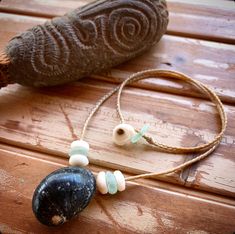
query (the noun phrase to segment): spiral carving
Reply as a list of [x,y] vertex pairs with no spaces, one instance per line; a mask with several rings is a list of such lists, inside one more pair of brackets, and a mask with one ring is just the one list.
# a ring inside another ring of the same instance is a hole
[[32,36],[34,39],[32,50],[31,61],[32,66],[35,72],[43,76],[51,76],[58,75],[62,74],[67,71],[70,55],[70,53],[64,53],[64,51],[70,50],[65,38],[59,32],[53,24],[48,22],[43,26],[39,26],[33,30]]
[[[137,53],[145,48],[142,47],[148,46],[148,42],[154,42],[158,33],[158,27],[157,12],[153,5],[146,4],[146,2],[138,1],[138,5],[137,3],[134,9],[132,5],[123,4],[111,10],[109,16],[103,18],[102,27],[102,31],[105,44],[115,53],[122,55],[132,55],[129,53]],[[151,31],[151,27],[156,29]],[[140,42],[145,42],[145,45]]]
[[166,30],[168,19],[168,14],[164,0],[100,0],[78,9],[71,12],[62,17],[58,17],[51,20],[42,25],[37,26],[10,41],[6,51],[11,59],[11,76],[13,76],[15,81],[25,85],[36,86],[46,86],[59,84],[74,80],[87,75],[104,70],[119,64],[140,54],[149,48],[159,40]]

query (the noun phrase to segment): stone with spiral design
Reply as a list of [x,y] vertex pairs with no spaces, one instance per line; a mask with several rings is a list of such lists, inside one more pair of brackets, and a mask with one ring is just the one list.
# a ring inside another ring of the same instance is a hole
[[9,71],[11,80],[20,84],[30,86],[47,86],[60,84],[76,80],[82,77],[95,73],[101,72],[126,61],[144,52],[161,39],[161,36],[165,33],[168,22],[168,13],[166,7],[165,0],[100,0],[70,12],[64,16],[55,18],[42,25],[36,26],[11,40],[6,49],[6,53],[10,60]]

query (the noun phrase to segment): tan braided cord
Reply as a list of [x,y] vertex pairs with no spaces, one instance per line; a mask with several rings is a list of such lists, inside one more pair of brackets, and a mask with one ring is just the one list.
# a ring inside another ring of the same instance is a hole
[[[197,88],[210,98],[210,99],[215,105],[219,113],[221,121],[221,129],[220,131],[211,142],[194,147],[180,147],[162,144],[157,141],[152,137],[146,134],[143,137],[149,144],[157,149],[165,152],[182,154],[191,153],[197,153],[201,152],[202,153],[195,158],[177,166],[161,172],[147,173],[139,175],[128,177],[124,180],[129,181],[134,180],[142,178],[148,178],[165,175],[182,170],[186,167],[204,159],[214,151],[220,143],[227,126],[227,117],[222,103],[217,95],[208,87],[202,83],[193,79],[182,73],[166,70],[161,70],[153,69],[140,72],[134,74],[128,78],[120,85],[116,87],[100,99],[95,106],[89,115],[85,122],[82,132],[81,139],[83,139],[88,125],[90,121],[93,116],[103,103],[111,97],[114,93],[118,91],[117,100],[117,110],[121,123],[125,122],[121,109],[121,97],[123,90],[125,86],[134,82],[137,81],[149,78],[163,78],[181,80],[186,82],[192,85]],[[140,132],[137,128],[135,132]]]
[[189,148],[182,147],[178,147],[161,144],[155,141],[151,136],[145,135],[144,138],[148,143],[162,150],[172,153],[189,153],[202,151],[212,147],[218,143],[221,139],[223,135],[226,128],[227,122],[227,117],[224,110],[223,105],[220,100],[218,96],[209,88],[205,85],[181,73],[177,72],[170,71],[164,70],[149,70],[140,72],[133,75],[124,81],[121,85],[118,92],[117,103],[117,109],[119,117],[122,123],[125,122],[121,111],[120,102],[121,96],[123,89],[126,85],[131,83],[137,81],[149,78],[158,77],[165,78],[169,78],[182,80],[193,85],[200,90],[202,90],[211,100],[216,106],[220,115],[222,128],[220,132],[214,139],[214,140],[206,144],[195,147],[187,147]]

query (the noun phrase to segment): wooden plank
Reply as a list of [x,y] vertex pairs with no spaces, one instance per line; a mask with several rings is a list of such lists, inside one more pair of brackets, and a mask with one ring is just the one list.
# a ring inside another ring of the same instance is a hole
[[232,1],[233,0],[196,0],[198,1],[190,0],[168,0],[169,2],[174,3],[185,3],[193,5],[209,6],[212,7],[219,7],[223,9],[228,9],[232,10],[231,9],[234,5]]
[[[44,89],[33,89],[12,85],[0,91],[0,141],[34,150],[53,154],[58,156],[67,157],[70,143],[79,136],[83,124],[89,112],[97,100],[113,86],[93,80],[82,81],[67,86]],[[140,129],[147,121],[151,126],[150,132],[161,142],[176,145],[196,145],[211,139],[220,126],[211,103],[198,99],[183,97],[162,93],[132,88],[125,92],[122,102],[126,120]],[[138,147],[116,147],[111,140],[112,130],[119,122],[115,111],[115,101],[114,97],[105,104],[89,126],[86,139],[91,144],[90,161],[94,164],[122,170],[133,174],[165,170],[189,159],[195,155],[175,155],[157,152],[141,143]],[[225,105],[229,120],[229,125],[221,146],[211,157],[197,165],[192,171],[161,178],[161,180],[193,187],[233,197],[235,193],[235,180],[234,176],[235,160],[233,156],[235,148],[234,131],[235,125],[235,107]],[[138,100],[138,104],[134,104],[134,100]]]
[[[153,47],[150,51],[141,56],[111,70],[110,71],[100,75],[93,76],[91,77],[113,82],[118,82],[122,81],[128,76],[135,72],[142,70],[154,68],[159,68],[177,70],[185,73],[204,83],[209,85],[216,91],[223,101],[230,103],[235,103],[235,84],[234,80],[235,66],[235,51],[234,46],[220,43],[208,42],[201,40],[190,39],[166,35],[157,46]],[[0,14],[0,24],[3,25],[0,29],[0,50],[4,48],[8,40],[17,34],[37,24],[43,23],[46,20],[43,18],[23,16],[7,14]],[[150,80],[133,84],[139,87],[173,93],[191,96],[198,96],[202,95],[198,91],[183,83],[175,83],[169,80],[158,79]]]
[[[151,179],[140,179],[134,183],[139,183],[139,185],[166,190],[170,191],[172,193],[176,193],[186,194],[189,196],[200,197],[200,198],[212,201],[229,205],[234,205],[234,199],[229,197],[223,196],[217,194],[196,189],[193,188],[189,189],[185,189],[185,187],[180,185],[171,183],[167,183],[163,181]],[[68,163],[67,158],[49,154],[45,152],[41,152],[29,150],[25,148],[15,146],[3,143],[0,143],[0,149],[5,155],[5,152],[15,155],[22,155],[19,157],[28,157],[30,161],[30,159],[43,161],[52,164],[60,166],[67,166]],[[98,166],[90,163],[88,167],[96,175],[101,171],[107,171],[111,169],[103,166]],[[123,172],[125,176],[133,176],[134,174],[127,173]]]
[[47,228],[37,222],[31,210],[31,201],[33,192],[38,183],[49,173],[65,165],[59,160],[56,162],[52,162],[49,157],[43,160],[38,158],[32,158],[31,153],[27,154],[13,153],[13,151],[0,150],[0,159],[1,163],[0,176],[0,204],[1,208],[0,217],[0,232],[5,233],[75,233],[79,232],[84,233],[175,233],[187,234],[192,233],[233,233],[235,226],[235,211],[234,202],[230,205],[220,202],[213,201],[197,196],[188,194],[188,189],[184,193],[172,192],[168,190],[144,186],[139,184],[129,183],[126,191],[112,197],[96,194],[90,205],[76,218],[71,222],[57,228]]
[[[197,2],[177,0],[169,0],[168,3],[170,15],[170,23],[168,29],[168,33],[176,35],[181,35],[189,37],[199,38],[230,43],[235,43],[235,31],[233,26],[235,21],[234,9],[235,5],[233,1],[220,0],[214,1],[205,1]],[[3,0],[0,6],[0,10],[4,12],[22,14],[35,16],[52,17],[64,14],[70,10],[84,5],[93,1],[89,0],[84,0],[80,1],[76,0],[65,1],[53,0],[48,1],[40,0],[35,1],[21,0],[22,1],[14,0]]]
[[220,1],[213,1],[213,6],[212,4],[208,5],[194,1],[194,5],[190,2],[186,3],[181,1],[173,1],[169,4],[170,18],[170,23],[168,29],[168,33],[174,35],[180,35],[186,37],[198,38],[206,40],[214,41],[223,42],[234,44],[235,42],[235,31],[234,27],[235,21],[235,5],[234,1],[218,0]]

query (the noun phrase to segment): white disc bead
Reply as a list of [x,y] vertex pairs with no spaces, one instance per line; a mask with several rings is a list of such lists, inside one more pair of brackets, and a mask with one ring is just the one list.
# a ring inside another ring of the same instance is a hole
[[99,192],[102,194],[107,194],[108,192],[108,190],[106,182],[106,177],[105,172],[102,171],[98,173],[96,180],[97,187]]
[[71,143],[71,146],[69,154],[70,158],[69,160],[69,164],[72,166],[86,166],[89,164],[89,160],[87,157],[89,150],[89,144],[86,142],[82,140],[76,140]]
[[88,165],[89,163],[89,162],[88,158],[84,155],[78,155],[74,154],[76,155],[72,155],[69,160],[69,164],[72,166],[81,166],[83,167]]
[[118,190],[119,191],[121,192],[125,190],[126,188],[126,182],[124,176],[121,171],[115,171],[114,174],[115,177],[117,182]]
[[80,140],[75,140],[77,141],[73,141],[71,144],[71,148],[81,148],[82,147],[88,150],[89,152],[89,145],[86,141]]
[[135,130],[131,125],[127,124],[120,124],[114,128],[113,133],[113,139],[114,143],[121,146],[126,144],[131,143],[131,138],[136,134]]

